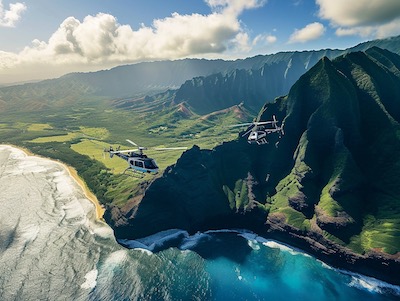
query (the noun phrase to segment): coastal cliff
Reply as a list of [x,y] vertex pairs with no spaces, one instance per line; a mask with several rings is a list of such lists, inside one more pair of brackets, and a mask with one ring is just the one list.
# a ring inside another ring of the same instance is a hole
[[191,233],[212,229],[245,228],[267,237],[275,238],[301,248],[332,265],[376,277],[395,284],[400,283],[400,209],[400,57],[388,51],[377,48],[372,48],[364,52],[351,53],[333,60],[323,58],[294,84],[287,96],[276,99],[274,103],[265,105],[259,115],[259,120],[269,120],[273,114],[283,123],[285,134],[280,140],[277,135],[269,134],[269,144],[259,146],[247,144],[245,138],[225,143],[212,150],[201,150],[197,146],[185,152],[175,165],[168,168],[128,204],[123,208],[109,207],[104,217],[114,229],[117,239],[139,239],[167,229],[182,229]]

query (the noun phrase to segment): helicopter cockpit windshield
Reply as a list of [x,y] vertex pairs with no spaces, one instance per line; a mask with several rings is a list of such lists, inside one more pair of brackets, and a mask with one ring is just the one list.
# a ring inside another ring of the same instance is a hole
[[153,159],[147,158],[143,160],[144,164],[144,167],[147,169],[158,169],[158,167]]

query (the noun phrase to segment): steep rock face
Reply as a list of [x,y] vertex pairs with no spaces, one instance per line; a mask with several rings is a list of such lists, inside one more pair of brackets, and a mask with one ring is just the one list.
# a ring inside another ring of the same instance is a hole
[[[331,61],[324,57],[292,87],[288,96],[278,98],[273,104],[266,104],[259,115],[259,120],[269,120],[273,114],[283,121],[285,134],[279,141],[277,136],[269,135],[269,144],[260,146],[248,145],[244,139],[225,143],[211,151],[195,148],[184,153],[182,157],[148,188],[133,218],[124,227],[114,227],[118,237],[140,238],[166,229],[179,228],[193,232],[206,229],[239,227],[246,228],[287,241],[311,252],[331,263],[351,269],[354,262],[358,263],[356,270],[372,275],[376,275],[388,281],[400,283],[400,278],[390,274],[400,266],[398,258],[400,247],[400,57],[385,50],[373,48],[364,53],[351,53]],[[386,261],[384,266],[376,262],[376,258]],[[371,263],[368,269],[364,266],[367,262]]]
[[[286,94],[294,83],[310,68],[322,57],[325,52],[316,52],[307,56],[302,53],[295,52],[285,56],[280,60],[265,63],[261,68],[248,70],[244,69],[237,69],[228,73],[219,73],[204,77],[196,77],[185,82],[177,91],[174,100],[175,103],[185,102],[190,105],[193,111],[199,114],[207,114],[214,111],[223,109],[242,102],[247,109],[258,110],[267,100],[269,102],[278,96]],[[331,56],[337,55],[336,52],[329,52]]]

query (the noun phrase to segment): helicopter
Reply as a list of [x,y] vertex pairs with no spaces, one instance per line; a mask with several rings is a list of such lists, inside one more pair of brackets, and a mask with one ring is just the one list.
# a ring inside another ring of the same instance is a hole
[[[247,123],[237,124],[230,126],[233,127],[248,126],[247,130],[242,135],[242,137],[248,135],[247,141],[251,144],[263,145],[268,143],[266,136],[271,133],[279,133],[279,139],[284,133],[283,126],[277,126],[278,121],[275,115],[273,115],[273,120],[267,121],[262,121]],[[271,127],[266,127],[267,125],[271,125]]]
[[[108,152],[111,159],[115,155],[127,161],[129,165],[123,172],[131,171],[135,174],[143,175],[144,173],[157,174],[159,169],[154,159],[149,157],[142,152],[148,148],[137,145],[136,143],[128,139],[125,140],[138,148],[134,149],[120,150],[120,146],[115,149],[111,146],[107,149],[104,149],[104,152]],[[154,148],[154,150],[186,150],[188,147],[173,147],[171,148]]]

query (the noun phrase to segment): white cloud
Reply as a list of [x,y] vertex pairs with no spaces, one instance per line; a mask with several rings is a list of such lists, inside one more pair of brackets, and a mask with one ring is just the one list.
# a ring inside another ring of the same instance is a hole
[[362,37],[367,37],[371,35],[373,31],[373,28],[371,27],[353,27],[351,28],[337,28],[335,32],[336,35],[339,36],[347,36],[358,35]]
[[384,38],[392,36],[399,35],[400,33],[400,18],[397,18],[391,22],[377,27],[375,31],[375,37],[380,38]]
[[259,7],[266,1],[254,0],[206,0],[212,11],[207,15],[197,14],[183,15],[175,13],[168,17],[154,20],[150,27],[143,25],[135,30],[129,25],[120,25],[114,16],[107,14],[100,13],[94,16],[87,16],[81,21],[73,17],[66,18],[59,27],[51,36],[48,41],[35,40],[21,52],[16,54],[12,53],[0,52],[0,78],[4,70],[15,70],[16,74],[24,74],[41,65],[43,73],[47,69],[58,70],[56,76],[68,71],[73,67],[80,66],[80,70],[107,68],[123,63],[132,63],[141,61],[184,58],[226,52],[245,52],[250,50],[251,42],[238,17],[244,10]]
[[215,12],[219,12],[226,13],[231,15],[236,16],[240,15],[240,13],[247,9],[251,9],[263,6],[267,1],[268,0],[205,0],[205,1]]
[[26,10],[26,5],[22,3],[11,3],[8,10],[4,9],[3,5],[2,0],[0,0],[0,27],[14,27],[16,22],[21,18],[21,16],[22,12]]
[[265,39],[267,42],[267,43],[271,44],[276,42],[277,41],[277,37],[272,35],[267,35],[265,38]]
[[242,32],[238,34],[237,34],[234,40],[232,41],[236,48],[238,52],[247,52],[251,50],[251,47],[249,41],[249,36],[247,33],[243,32]]
[[267,35],[259,35],[255,37],[252,44],[255,45],[262,43],[263,44],[272,44],[276,42],[277,41],[277,37],[273,35],[269,34],[265,34]]
[[298,6],[303,4],[303,0],[294,0],[293,3],[294,6]]
[[325,28],[322,23],[317,22],[316,22],[309,24],[301,29],[296,29],[290,37],[289,39],[289,43],[295,43],[299,42],[304,43],[308,41],[317,39],[321,37],[324,33],[325,32]]
[[364,37],[368,37],[379,38],[397,34],[400,32],[400,0],[359,0],[355,1],[341,0],[316,0],[317,5],[319,5],[319,16],[330,21],[332,27],[337,28],[335,33],[339,36],[348,35],[358,35]]
[[343,0],[316,0],[316,1],[320,8],[319,13],[320,18],[331,20],[335,25],[342,26],[358,26],[380,24],[389,22],[400,16],[400,0],[359,0],[355,1]]

